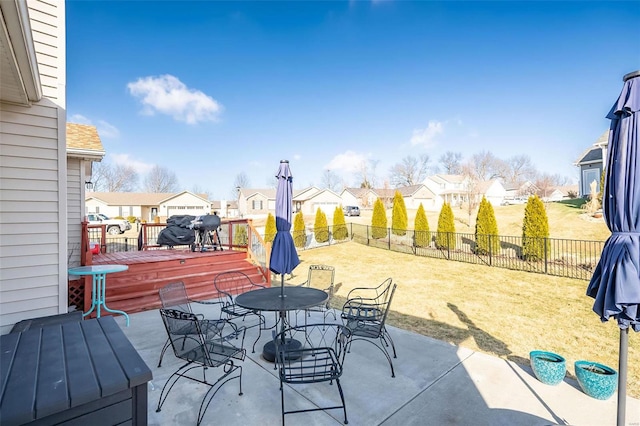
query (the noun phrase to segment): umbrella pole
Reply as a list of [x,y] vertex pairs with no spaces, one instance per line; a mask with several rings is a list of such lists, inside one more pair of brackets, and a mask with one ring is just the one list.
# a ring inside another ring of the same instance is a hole
[[627,372],[628,344],[628,335],[629,327],[620,330],[619,358],[618,397],[617,426],[625,426],[626,408],[626,394]]

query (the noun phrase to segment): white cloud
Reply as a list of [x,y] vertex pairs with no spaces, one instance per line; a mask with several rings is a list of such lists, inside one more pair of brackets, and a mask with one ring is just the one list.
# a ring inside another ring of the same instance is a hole
[[356,172],[360,170],[363,163],[367,161],[367,155],[357,153],[350,150],[343,153],[336,155],[328,164],[323,167],[326,169],[335,171]]
[[89,118],[80,114],[74,114],[69,117],[67,121],[71,123],[89,125],[95,126],[97,128],[100,138],[117,139],[120,135],[119,130],[113,125],[104,120],[97,120],[97,123],[95,123]]
[[444,125],[442,122],[434,121],[429,121],[428,126],[423,129],[416,129],[414,130],[410,141],[412,145],[423,145],[426,147],[432,147],[436,144],[435,138],[444,132]]
[[303,157],[299,154],[294,154],[293,159],[297,161],[301,159]]
[[144,105],[143,114],[152,115],[156,113],[168,115],[178,121],[182,121],[188,124],[194,124],[204,121],[216,121],[223,108],[216,100],[200,91],[188,87],[177,78],[171,75],[164,75],[156,77],[152,76],[141,78],[127,85],[130,93]]
[[133,167],[137,172],[144,174],[149,172],[155,165],[132,159],[129,154],[108,154],[114,164],[119,164]]

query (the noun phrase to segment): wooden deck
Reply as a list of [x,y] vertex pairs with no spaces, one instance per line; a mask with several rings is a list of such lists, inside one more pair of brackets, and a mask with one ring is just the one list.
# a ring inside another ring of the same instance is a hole
[[[106,275],[106,296],[107,306],[130,313],[159,308],[161,305],[157,290],[171,282],[180,281],[184,282],[189,296],[194,299],[206,300],[218,297],[213,284],[214,277],[219,273],[229,271],[241,271],[247,274],[254,282],[266,285],[268,284],[257,266],[247,260],[247,252],[230,250],[220,251],[194,252],[187,250],[174,249],[172,250],[157,250],[122,252],[93,255],[93,265],[110,264],[123,264],[130,267],[127,271]],[[91,292],[85,292],[82,310],[87,311],[91,304]],[[91,289],[91,278],[85,278],[85,288]]]

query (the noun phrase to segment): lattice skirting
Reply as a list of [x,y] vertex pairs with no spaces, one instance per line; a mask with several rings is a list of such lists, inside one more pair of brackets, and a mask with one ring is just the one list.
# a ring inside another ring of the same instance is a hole
[[75,305],[76,309],[82,311],[84,303],[84,278],[79,280],[69,281],[68,296],[68,305],[70,306]]

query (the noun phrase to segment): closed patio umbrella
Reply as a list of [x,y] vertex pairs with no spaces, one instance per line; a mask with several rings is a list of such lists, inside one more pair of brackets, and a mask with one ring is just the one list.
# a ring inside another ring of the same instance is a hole
[[617,425],[625,425],[628,336],[628,330],[640,331],[640,139],[640,112],[640,70],[623,76],[624,85],[621,94],[607,116],[611,121],[608,145],[608,153],[605,168],[605,182],[603,198],[603,211],[606,223],[612,233],[606,242],[600,259],[587,289],[587,295],[595,299],[593,309],[600,317],[603,322],[615,317],[620,328],[618,402]]
[[276,194],[275,217],[276,215],[276,234],[272,245],[272,249],[270,259],[270,270],[275,273],[281,274],[281,297],[284,297],[284,273],[291,273],[300,262],[291,233],[292,209],[292,200],[293,196],[292,181],[292,177],[288,160],[281,160],[279,169],[276,175],[278,182]]

